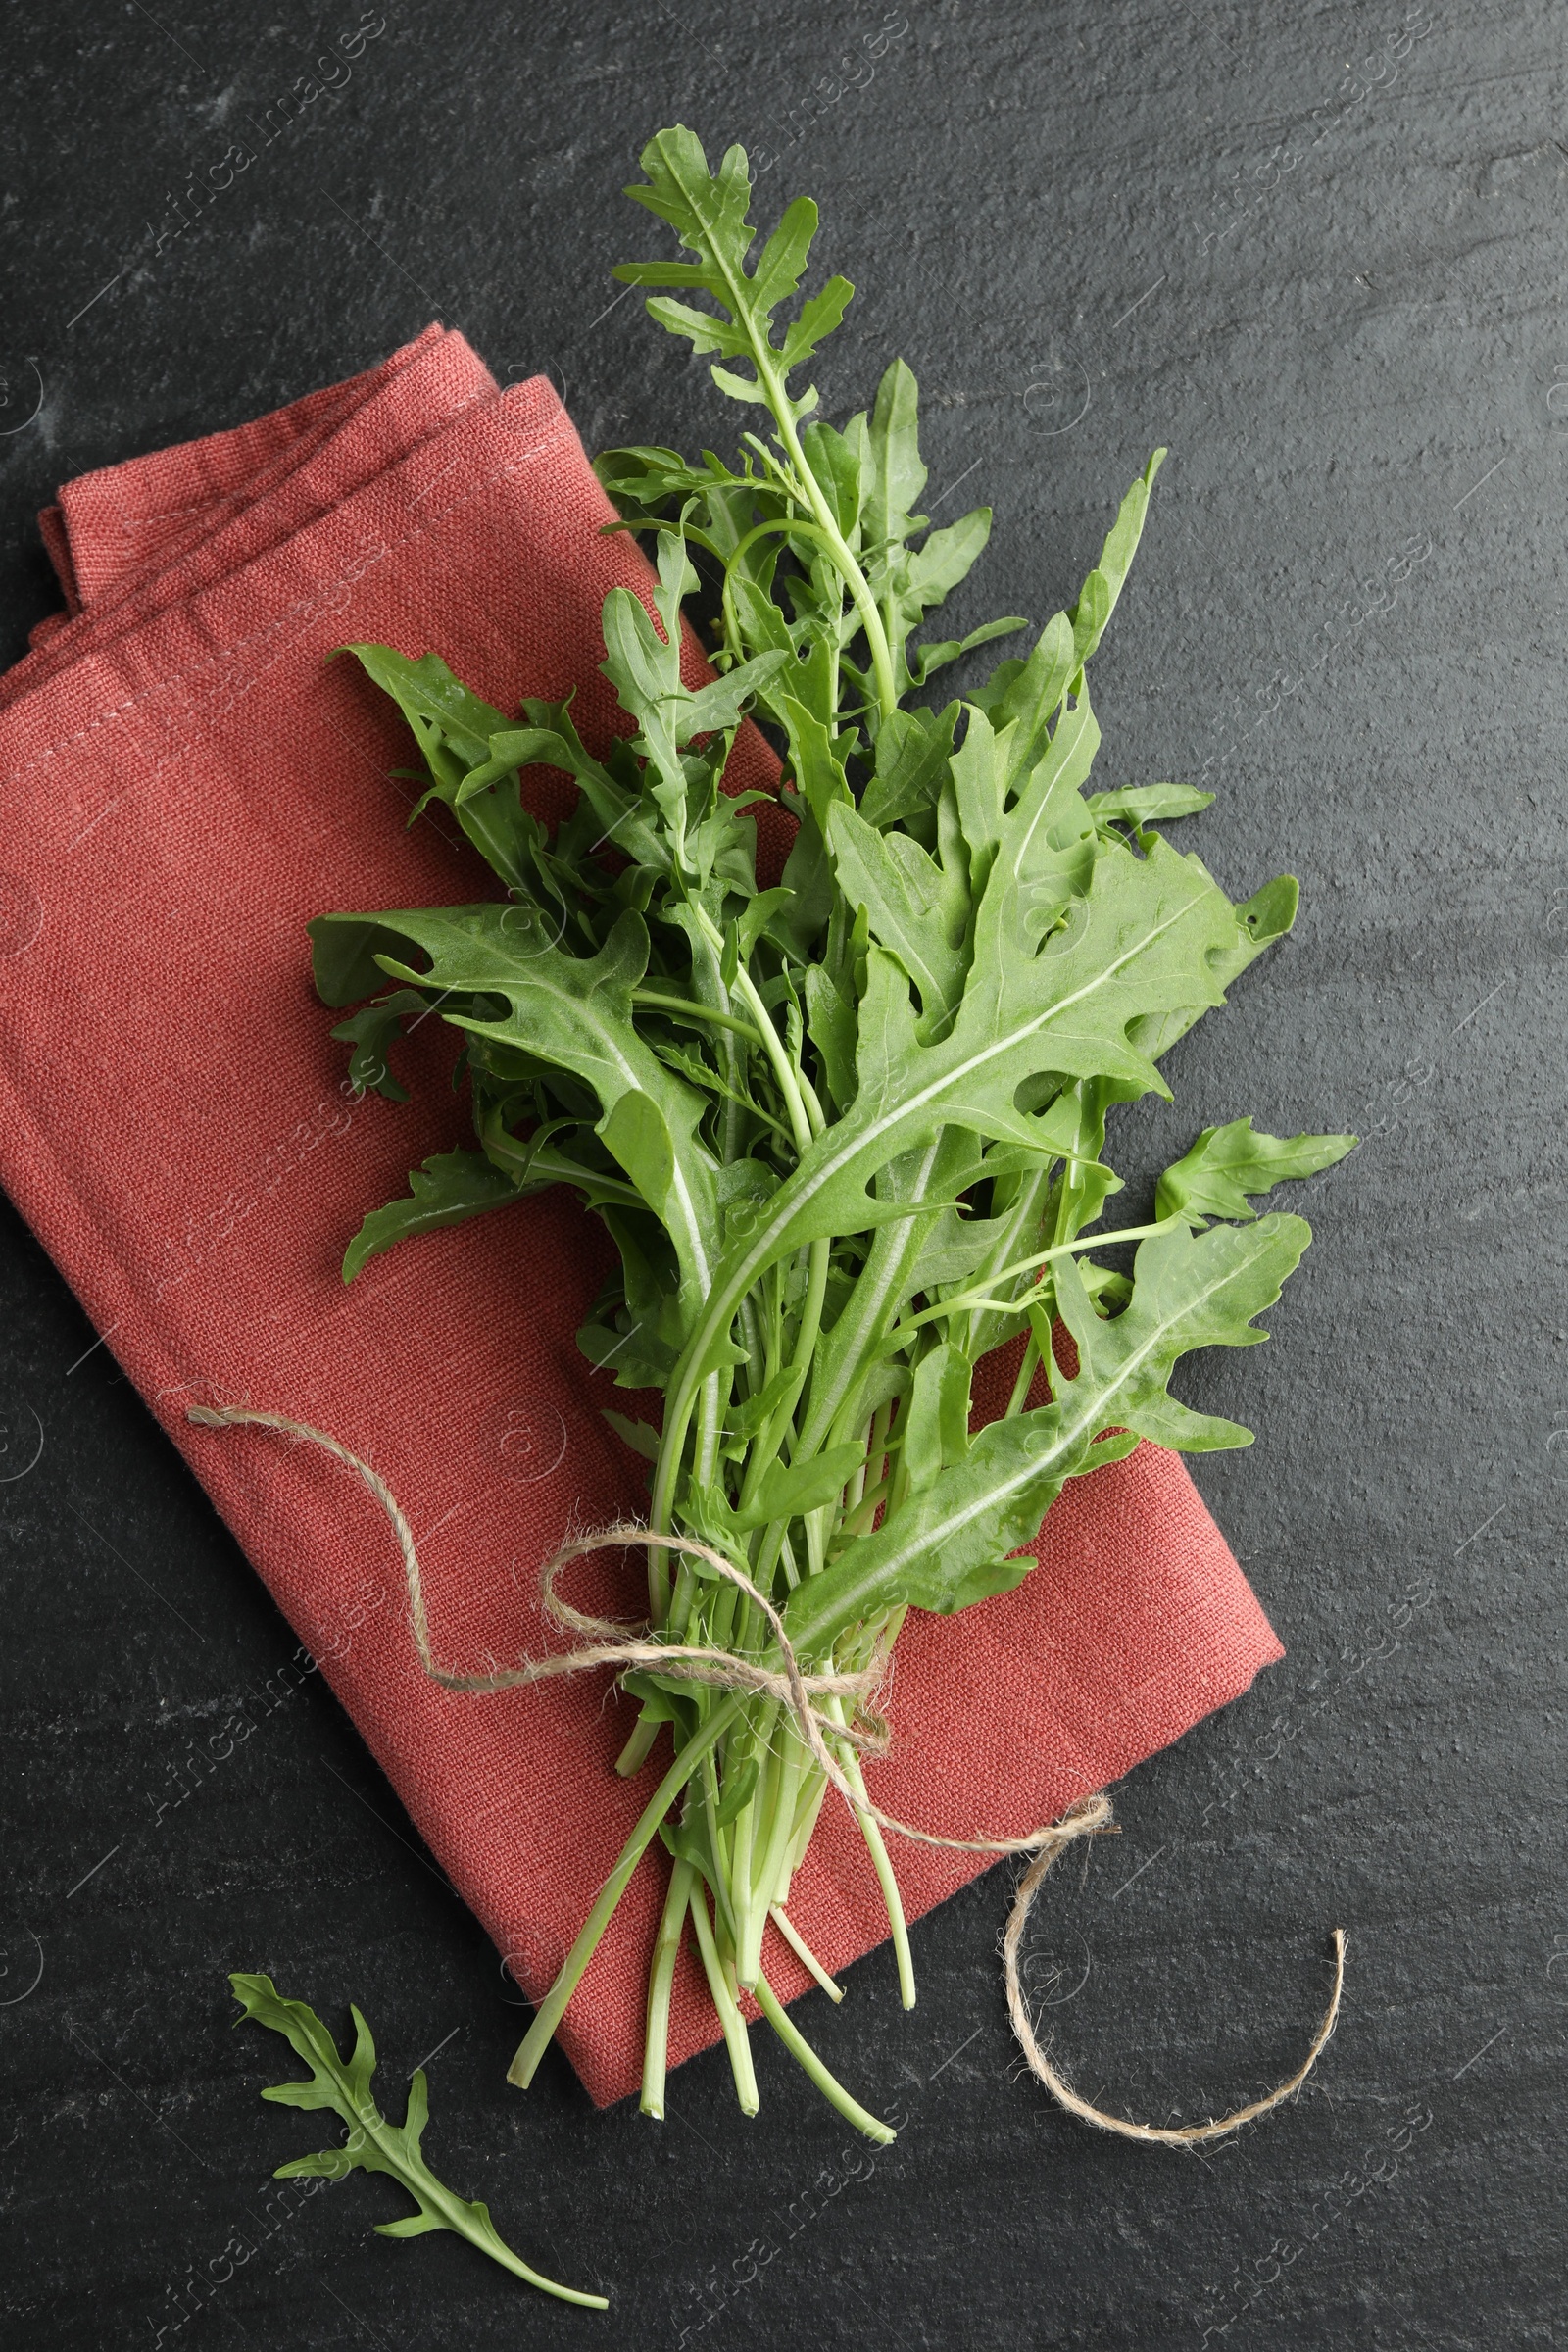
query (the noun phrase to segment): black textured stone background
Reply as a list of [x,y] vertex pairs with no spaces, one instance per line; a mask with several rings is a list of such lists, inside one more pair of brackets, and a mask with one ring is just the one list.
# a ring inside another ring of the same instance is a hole
[[[154,249],[173,195],[361,21],[356,7],[15,0],[5,14],[0,492],[7,658],[53,600],[32,515],[62,477],[250,416],[373,362],[436,316],[462,326],[502,377],[552,368],[587,442],[733,440],[734,412],[606,273],[662,233],[618,196],[645,136],[672,119],[774,156],[763,198],[819,197],[825,257],[862,289],[818,376],[831,416],[863,403],[896,349],[921,379],[936,518],[990,499],[997,532],[959,612],[1048,613],[1075,591],[1121,491],[1156,442],[1171,446],[1134,578],[1097,666],[1102,782],[1201,777],[1221,798],[1186,834],[1238,896],[1287,866],[1304,887],[1298,930],[1170,1059],[1179,1100],[1122,1119],[1127,1217],[1200,1124],[1250,1110],[1271,1130],[1357,1128],[1364,1149],[1308,1190],[1318,1242],[1259,1350],[1193,1366],[1184,1394],[1256,1425],[1253,1450],[1199,1460],[1197,1476],[1289,1647],[1287,1662],[1117,1792],[1124,1837],[1060,1870],[1037,1911],[1029,1983],[1079,2083],[1131,2115],[1201,2117],[1289,2072],[1325,1998],[1330,1926],[1351,1933],[1345,2021],[1311,2086],[1290,2110],[1200,2159],[1107,2141],[1066,2119],[1019,2070],[995,1957],[1006,1873],[992,1874],[915,1931],[921,2005],[904,2017],[884,1952],[808,2024],[854,2085],[909,2117],[891,2152],[862,2149],[760,2030],[760,2119],[736,2115],[721,2053],[679,2073],[665,2125],[593,2111],[559,2059],[524,2097],[502,2080],[520,2018],[495,1961],[327,1693],[312,1684],[163,1816],[183,1763],[293,1650],[293,1638],[32,1239],[5,1216],[3,1584],[2,2332],[9,2346],[774,2348],[1542,2347],[1568,2342],[1560,2173],[1568,1923],[1563,1866],[1560,1526],[1568,1474],[1562,1232],[1562,979],[1568,967],[1561,561],[1568,415],[1563,18],[1552,5],[534,5],[391,0],[340,96],[322,99],[186,232]],[[377,2028],[389,2086],[432,2056],[432,2158],[536,2262],[612,2296],[608,2318],[552,2306],[451,2238],[375,2239],[402,2198],[362,2175],[277,2219],[268,2176],[321,2129],[256,2096],[293,2063],[272,2037],[230,2031],[225,1970],[263,1966],[341,2027],[356,1997]]]

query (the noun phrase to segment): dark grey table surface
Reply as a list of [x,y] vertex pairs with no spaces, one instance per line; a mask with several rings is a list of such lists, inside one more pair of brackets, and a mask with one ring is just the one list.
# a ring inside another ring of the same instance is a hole
[[[1345,2022],[1299,2102],[1201,2159],[1112,2143],[1066,2119],[1019,2070],[995,1958],[1004,1876],[988,1876],[916,1931],[922,2002],[904,2017],[885,1953],[856,1968],[844,2010],[811,2019],[830,2059],[910,2121],[889,2153],[854,2147],[779,2051],[760,2045],[763,2115],[741,2121],[718,2054],[677,2076],[667,2123],[594,2113],[559,2060],[525,2098],[504,2085],[516,1999],[329,1695],[313,1684],[161,1819],[183,1761],[292,1652],[294,1640],[27,1231],[4,1215],[3,1790],[4,2342],[9,2346],[727,2346],[1534,2347],[1568,2342],[1560,2177],[1568,1917],[1563,1866],[1560,1526],[1568,1460],[1562,1252],[1562,979],[1568,948],[1561,482],[1568,411],[1563,22],[1553,8],[960,5],[532,7],[388,0],[352,71],[183,234],[157,242],[179,191],[363,20],[355,9],[24,0],[7,10],[0,444],[7,658],[53,601],[33,515],[67,475],[255,414],[372,362],[436,316],[462,327],[502,376],[551,368],[589,445],[733,434],[705,371],[613,294],[609,266],[658,236],[617,195],[648,133],[673,119],[770,155],[764,197],[818,196],[825,257],[862,288],[821,380],[830,416],[864,402],[894,349],[922,380],[932,499],[988,497],[998,527],[971,607],[1045,615],[1074,589],[1118,493],[1156,442],[1171,446],[1137,572],[1098,668],[1104,781],[1198,777],[1221,796],[1188,835],[1238,896],[1285,865],[1304,886],[1297,932],[1173,1059],[1179,1101],[1122,1120],[1128,1215],[1199,1124],[1249,1109],[1270,1130],[1356,1128],[1363,1150],[1310,1192],[1318,1242],[1259,1351],[1193,1367],[1184,1394],[1257,1427],[1253,1450],[1200,1460],[1196,1474],[1289,1648],[1285,1663],[1118,1791],[1123,1839],[1059,1872],[1036,1915],[1030,1984],[1080,2084],[1132,2115],[1201,2117],[1288,2072],[1324,1998],[1328,1928],[1351,1932]],[[395,2083],[431,2051],[434,2160],[541,2265],[612,2295],[608,2319],[548,2305],[448,2237],[393,2245],[368,2233],[402,2201],[363,2176],[278,2217],[268,2177],[320,2132],[255,2095],[292,2062],[270,2036],[230,2033],[225,1970],[265,1966],[337,2024],[361,2001]]]

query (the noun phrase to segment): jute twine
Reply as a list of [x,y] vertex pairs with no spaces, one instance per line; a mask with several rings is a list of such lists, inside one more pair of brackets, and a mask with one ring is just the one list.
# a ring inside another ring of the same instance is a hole
[[[316,1446],[357,1475],[387,1516],[404,1567],[413,1638],[424,1672],[443,1689],[469,1693],[494,1693],[598,1668],[638,1669],[773,1700],[790,1712],[820,1770],[853,1811],[909,1841],[959,1852],[1033,1856],[1015,1893],[1002,1943],[1007,2002],[1015,2034],[1031,2070],[1064,2109],[1092,2126],[1138,2142],[1189,2148],[1227,2135],[1282,2104],[1299,2090],[1338,2025],[1348,1941],[1343,1928],[1333,1930],[1335,1972],[1329,2004],[1301,2065],[1284,2083],[1225,2117],[1183,2127],[1153,2127],[1109,2114],[1080,2097],[1038,2042],[1021,1984],[1017,1953],[1039,1887],[1054,1862],[1079,1838],[1116,1833],[1110,1800],[1101,1793],[1074,1803],[1059,1821],[1019,1837],[960,1838],[934,1834],[885,1813],[851,1785],[827,1739],[876,1756],[887,1752],[888,1729],[870,1708],[887,1672],[887,1653],[879,1646],[865,1668],[854,1673],[809,1673],[800,1666],[778,1610],[743,1570],[716,1549],[690,1538],[624,1524],[565,1540],[541,1570],[542,1606],[554,1622],[586,1639],[570,1650],[472,1674],[443,1665],[434,1654],[414,1533],[390,1487],[374,1467],[327,1433],[287,1416],[232,1404],[187,1407],[188,1421],[215,1430],[253,1426]],[[556,1590],[558,1577],[573,1562],[598,1550],[650,1544],[702,1559],[758,1608],[770,1629],[780,1660],[775,1668],[712,1645],[662,1642],[647,1627],[630,1628],[575,1610]],[[852,1698],[856,1708],[849,1724],[823,1713],[817,1700]]]

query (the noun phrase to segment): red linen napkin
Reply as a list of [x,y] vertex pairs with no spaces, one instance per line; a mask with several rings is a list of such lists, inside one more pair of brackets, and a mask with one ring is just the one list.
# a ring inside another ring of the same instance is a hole
[[[242,1400],[324,1427],[385,1473],[418,1535],[438,1651],[464,1667],[545,1645],[534,1573],[567,1528],[639,1513],[641,1473],[598,1416],[608,1396],[572,1340],[607,1267],[608,1237],[564,1192],[399,1249],[342,1287],[344,1243],[425,1154],[465,1140],[462,1105],[428,1083],[408,1106],[352,1099],[310,980],[304,923],[320,910],[461,901],[494,887],[471,854],[427,822],[405,831],[409,747],[393,710],[332,647],[357,639],[437,652],[497,706],[578,689],[577,719],[591,742],[614,723],[598,632],[604,593],[650,577],[629,538],[600,534],[611,514],[556,394],[540,379],[501,392],[460,336],[432,328],[380,368],[241,428],[82,477],[43,518],[70,606],[0,686],[0,764],[6,808],[0,925],[0,1176],[312,1650],[429,1844],[530,1995],[543,1992],[654,1781],[612,1775],[633,1713],[597,1675],[490,1698],[445,1694],[417,1667],[387,1525],[359,1485],[317,1451],[254,1433],[208,1434],[185,1420],[192,1400]],[[899,1644],[893,1755],[871,1773],[883,1808],[947,1834],[1018,1833],[1057,1815],[1241,1692],[1281,1648],[1177,1457],[1150,1446],[1065,1492],[1037,1547],[1042,1566],[1020,1589],[947,1624],[912,1616]],[[596,2102],[614,2100],[637,2082],[646,1968],[662,1891],[656,1848],[566,2015],[561,2039]],[[805,1936],[833,1969],[880,1941],[886,1922],[855,1825],[830,1805],[790,1903]],[[905,1844],[894,1857],[911,1917],[983,1868],[983,1859]],[[599,1557],[571,1572],[583,1606],[635,1617],[642,1571]],[[689,1954],[673,1999],[672,2061],[717,2038],[705,1988]],[[808,1981],[769,1930],[768,1971],[788,1998]],[[446,1068],[451,1041],[432,1021],[414,1045]],[[757,737],[740,760],[760,775],[768,756]]]

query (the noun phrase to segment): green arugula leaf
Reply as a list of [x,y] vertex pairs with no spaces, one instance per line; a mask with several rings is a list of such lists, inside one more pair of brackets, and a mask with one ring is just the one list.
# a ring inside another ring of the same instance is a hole
[[649,1424],[622,1415],[610,1408],[601,1408],[602,1417],[612,1430],[631,1450],[650,1462],[658,1461],[660,1439],[659,1432]]
[[457,1151],[428,1157],[421,1168],[411,1172],[409,1195],[368,1213],[346,1252],[341,1275],[346,1285],[352,1281],[368,1261],[402,1240],[466,1220],[516,1200],[538,1187],[522,1187],[494,1165],[482,1152]]
[[774,1463],[764,1474],[754,1502],[738,1511],[733,1525],[741,1533],[776,1520],[787,1521],[833,1499],[864,1459],[861,1447],[848,1444],[813,1456],[798,1464]]
[[961,1462],[968,1452],[972,1364],[966,1355],[950,1342],[940,1342],[916,1366],[904,1427],[903,1465],[911,1493],[919,1493],[945,1467]]
[[934,835],[936,808],[951,767],[954,740],[961,706],[956,701],[938,715],[919,710],[896,711],[883,725],[876,744],[876,768],[860,799],[859,812],[864,821],[882,830],[901,821],[929,849]]
[[1097,649],[1125,583],[1141,537],[1153,481],[1167,453],[1164,449],[1154,451],[1142,476],[1127,490],[1098,564],[1088,576],[1071,614],[1076,662],[1081,668]]
[[[1065,1480],[1116,1457],[1141,1436],[1186,1450],[1250,1445],[1252,1434],[1228,1421],[1194,1412],[1168,1396],[1167,1381],[1179,1357],[1200,1346],[1250,1346],[1267,1337],[1251,1320],[1274,1301],[1311,1238],[1302,1219],[1273,1214],[1247,1231],[1221,1225],[1196,1236],[1179,1228],[1139,1246],[1130,1305],[1107,1323],[1097,1318],[1080,1282],[1070,1276],[1057,1284],[1062,1312],[1080,1351],[1079,1374],[1071,1381],[1059,1378],[1057,1401],[982,1429],[961,1460],[938,1470],[879,1532],[857,1540],[838,1562],[797,1589],[784,1611],[786,1629],[799,1653],[825,1659],[842,1634],[907,1604],[947,1613],[1006,1587],[993,1580],[1005,1570],[1016,1583],[1034,1563],[1006,1558],[1032,1537]],[[1116,1424],[1124,1436],[1101,1440]]]
[[929,643],[917,649],[910,671],[911,685],[922,689],[936,672],[981,645],[1015,633],[1029,624],[1022,616],[1010,616],[980,625],[959,640],[947,640]]
[[1086,806],[1097,822],[1125,821],[1141,826],[1157,821],[1166,821],[1201,811],[1212,804],[1216,795],[1178,783],[1160,783],[1144,787],[1126,787],[1086,796]]
[[403,1036],[402,1021],[406,1014],[423,1015],[428,1009],[427,1000],[416,991],[403,989],[365,1007],[331,1030],[333,1039],[353,1045],[347,1076],[357,1092],[375,1091],[394,1102],[409,1102],[409,1090],[392,1074],[388,1057],[392,1043]]
[[924,1032],[936,1035],[949,1026],[963,992],[966,958],[964,952],[970,909],[967,856],[957,832],[956,805],[950,792],[942,804],[954,820],[943,843],[940,862],[906,833],[876,830],[849,804],[828,810],[827,840],[839,887],[852,904],[866,909],[871,936],[896,956],[920,995]]
[[855,457],[863,494],[859,540],[867,582],[881,613],[901,690],[924,685],[937,670],[969,650],[1029,625],[1014,616],[982,624],[963,638],[919,648],[911,663],[906,650],[909,632],[965,578],[989,541],[993,511],[979,507],[954,523],[930,531],[926,518],[911,512],[928,479],[918,446],[918,387],[906,363],[896,360],[884,374],[871,415],[853,417],[843,438]]
[[[396,979],[418,982],[446,999],[442,1018],[491,1043],[514,1046],[584,1081],[598,1098],[600,1137],[618,1157],[650,1207],[666,1221],[693,1307],[710,1283],[718,1251],[714,1161],[697,1134],[705,1106],[699,1094],[669,1071],[636,1033],[630,993],[648,966],[648,934],[642,919],[630,909],[618,918],[604,947],[592,959],[571,956],[550,942],[542,917],[533,906],[488,905],[366,915],[318,917],[311,926],[318,962],[337,980],[350,956],[369,951],[377,967]],[[414,948],[429,959],[422,974],[398,958]],[[492,1015],[477,1009],[485,1000],[500,1006]],[[336,942],[345,932],[353,945],[341,951]]]
[[1161,1175],[1156,1190],[1156,1215],[1161,1218],[1179,1212],[1197,1219],[1204,1217],[1250,1219],[1255,1215],[1250,1198],[1265,1196],[1278,1182],[1307,1178],[1342,1160],[1359,1142],[1353,1135],[1301,1135],[1287,1140],[1253,1132],[1250,1115],[1223,1126],[1204,1128],[1187,1153]]
[[843,1112],[852,1103],[857,1083],[855,1066],[858,1032],[856,1007],[842,986],[821,964],[812,964],[807,971],[805,982],[808,1032],[820,1057],[828,1095],[836,1110]]
[[1223,1001],[1210,960],[1238,944],[1237,911],[1196,858],[1181,857],[1158,840],[1145,859],[1117,851],[1100,858],[1075,921],[1032,951],[1028,906],[1015,878],[998,866],[998,891],[987,890],[979,911],[974,958],[954,1029],[940,1044],[920,1045],[906,977],[881,949],[870,949],[868,985],[860,1008],[858,1093],[851,1108],[807,1150],[747,1243],[726,1252],[695,1325],[676,1401],[677,1415],[709,1369],[745,1294],[778,1258],[818,1239],[863,1230],[883,1213],[865,1188],[887,1161],[932,1141],[945,1125],[1033,1145],[1034,1136],[1013,1102],[1019,1088],[1042,1072],[1127,1079],[1135,1091],[1168,1092],[1152,1063],[1128,1041],[1137,1018]]
[[436,773],[441,752],[448,752],[465,769],[479,763],[486,757],[489,735],[509,724],[505,716],[456,678],[447,663],[433,652],[414,660],[387,645],[363,643],[337,649],[354,655],[370,678],[397,702],[428,755],[433,750],[432,774]]
[[[860,419],[855,434],[865,452],[861,469],[866,482],[864,527],[867,548],[882,552],[883,563],[891,573],[892,552],[925,523],[913,511],[928,478],[918,446],[918,386],[911,370],[902,359],[895,359],[882,375],[869,419]],[[874,569],[871,576],[875,586],[884,575]]]
[[311,2069],[311,2078],[264,2088],[262,2098],[302,2109],[333,2111],[351,2128],[346,2142],[279,2166],[273,2178],[320,2178],[338,2181],[356,2169],[388,2175],[413,2198],[418,2210],[405,2219],[376,2226],[378,2235],[404,2239],[442,2230],[458,2234],[506,2269],[555,2298],[588,2308],[609,2309],[607,2298],[561,2285],[531,2268],[499,2237],[484,2202],[464,2200],[446,2188],[431,2173],[420,2144],[428,2117],[427,2079],[421,2068],[412,2075],[404,2124],[394,2127],[376,2105],[371,2088],[376,2057],[371,2032],[359,2009],[351,2006],[356,2037],[351,2055],[344,2060],[327,2029],[308,2004],[280,1997],[268,1975],[232,1973],[228,1979],[243,2016],[282,2035]]
[[[803,197],[789,207],[750,276],[743,265],[757,233],[747,219],[752,184],[744,149],[729,148],[716,174],[710,174],[701,143],[691,131],[678,126],[656,135],[640,158],[648,181],[624,192],[674,228],[684,246],[699,258],[692,264],[658,262],[617,265],[612,274],[627,283],[704,291],[722,307],[723,317],[661,296],[648,300],[649,315],[669,331],[690,339],[696,352],[751,362],[754,372],[748,377],[716,365],[710,370],[718,387],[743,403],[770,404],[769,374],[781,381],[808,360],[840,322],[854,289],[844,277],[832,277],[774,341],[774,313],[797,292],[818,222],[816,206]],[[817,404],[814,388],[790,402],[796,420]]]
[[1066,693],[1079,691],[1082,670],[1100,643],[1126,579],[1141,535],[1152,483],[1166,453],[1155,450],[1142,475],[1126,492],[1097,565],[1087,577],[1072,612],[1054,615],[1028,659],[1001,662],[988,686],[974,693],[973,702],[986,713],[997,736],[1009,729],[1008,781],[1033,770],[1044,753],[1051,723]]
[[862,494],[861,473],[861,449],[858,439],[840,433],[824,422],[816,421],[807,426],[801,438],[806,459],[823,491],[837,526],[852,546],[858,538]]
[[575,781],[601,831],[601,838],[610,840],[624,856],[657,872],[668,867],[669,848],[644,813],[641,794],[620,783],[583,746],[565,705],[527,701],[522,706],[527,728],[503,730],[487,739],[491,760],[504,769],[515,770],[537,765],[560,769]]

